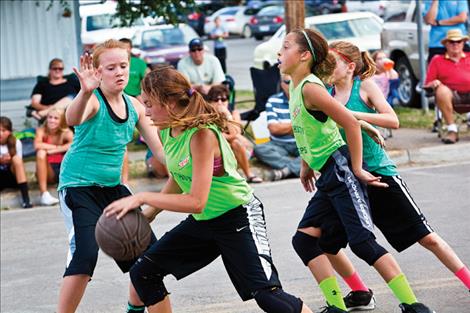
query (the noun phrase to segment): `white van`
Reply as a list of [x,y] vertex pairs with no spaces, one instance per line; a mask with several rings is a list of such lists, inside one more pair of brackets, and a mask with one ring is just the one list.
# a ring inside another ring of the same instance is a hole
[[148,23],[142,18],[135,20],[132,27],[118,27],[120,23],[119,19],[115,18],[117,3],[115,2],[108,1],[102,4],[94,4],[80,5],[81,29],[81,39],[84,50],[90,50],[97,44],[109,39],[132,38],[137,30],[148,26]]

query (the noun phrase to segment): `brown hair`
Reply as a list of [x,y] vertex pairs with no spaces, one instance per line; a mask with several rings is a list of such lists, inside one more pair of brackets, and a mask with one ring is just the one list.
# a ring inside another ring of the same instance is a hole
[[96,70],[99,66],[99,62],[100,64],[99,58],[106,50],[118,48],[126,51],[128,55],[128,60],[130,60],[130,55],[127,49],[127,45],[123,42],[114,39],[110,39],[96,46],[93,52],[93,65]]
[[[47,115],[48,115],[53,112],[58,112],[60,117],[59,120],[59,127],[58,132],[61,137],[63,133],[68,130],[68,127],[66,121],[65,114],[65,110],[56,108],[52,108],[48,113]],[[49,130],[47,122],[47,117],[43,125],[45,134],[50,135],[52,134],[49,131]]]
[[305,32],[310,40],[313,49],[311,69],[311,73],[315,74],[318,77],[322,80],[330,76],[333,72],[336,65],[334,56],[330,54],[328,48],[328,44],[326,40],[320,32],[310,29],[306,29],[298,28],[291,31],[291,32],[296,34],[296,42],[300,47],[301,52],[308,51],[312,53],[307,40],[302,32]]
[[0,126],[11,132],[7,139],[6,143],[10,157],[12,157],[17,154],[16,153],[16,139],[12,132],[12,123],[10,119],[8,117],[4,116],[0,116]]
[[60,64],[64,65],[64,63],[62,59],[58,58],[53,58],[49,63],[49,68],[48,66],[49,71],[47,77],[50,78],[50,71],[53,67],[55,65],[59,63],[62,63]]
[[356,67],[353,76],[359,76],[361,80],[363,80],[371,77],[375,74],[376,70],[376,66],[374,60],[370,56],[368,52],[366,51],[361,52],[357,46],[349,42],[345,41],[337,41],[330,44],[330,49],[331,47],[333,51],[337,51],[340,56],[343,55],[347,57],[350,61],[356,64]]
[[215,85],[211,87],[208,93],[206,99],[209,101],[213,101],[211,100],[220,96],[225,96],[228,98],[230,93],[229,90],[226,85],[221,84],[219,85]]
[[371,58],[372,58],[374,62],[376,62],[378,55],[378,54],[382,53],[386,53],[382,50],[377,50],[373,52],[371,56]]
[[[146,75],[142,82],[142,88],[151,103],[156,101],[166,108],[170,121],[164,125],[157,123],[156,126],[173,127],[182,127],[184,130],[196,127],[200,128],[209,124],[215,124],[223,131],[227,131],[227,118],[216,110],[216,108],[207,103],[201,94],[192,88],[188,80],[179,72],[170,66],[160,66],[155,69]],[[168,105],[174,100],[179,107],[184,109],[180,112],[173,112]]]

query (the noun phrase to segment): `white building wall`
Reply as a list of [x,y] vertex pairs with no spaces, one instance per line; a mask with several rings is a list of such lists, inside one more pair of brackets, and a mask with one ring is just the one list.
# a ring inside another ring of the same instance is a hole
[[[72,66],[77,66],[78,58],[77,35],[74,11],[70,17],[62,17],[63,9],[59,1],[55,1],[50,10],[45,10],[51,1],[16,0],[14,1],[0,1],[0,80],[28,78],[47,74],[49,61],[56,57],[64,60],[66,74],[72,72]],[[71,10],[75,10],[73,4]]]

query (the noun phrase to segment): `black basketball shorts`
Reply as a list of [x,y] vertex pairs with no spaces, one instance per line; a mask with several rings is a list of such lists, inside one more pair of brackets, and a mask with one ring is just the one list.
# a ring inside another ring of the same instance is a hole
[[[118,185],[113,187],[88,186],[84,187],[70,187],[59,191],[60,208],[63,215],[68,235],[69,248],[64,276],[83,274],[92,276],[97,262],[99,248],[95,238],[95,229],[97,222],[105,207],[114,201],[132,194],[125,185]],[[123,273],[128,272],[136,260],[128,261],[115,261]],[[157,241],[153,233],[152,233],[151,243]]]
[[381,231],[389,243],[399,252],[403,251],[425,236],[433,232],[433,230],[413,199],[404,181],[399,175],[393,176],[386,176],[375,173],[371,174],[382,177],[381,181],[388,184],[389,188],[383,188],[368,186],[369,201],[371,206],[374,223]]
[[261,202],[254,197],[248,204],[237,207],[214,219],[202,221],[197,221],[190,215],[177,226],[165,234],[144,253],[144,257],[154,261],[162,271],[164,275],[171,274],[179,280],[203,268],[220,256],[231,280],[240,296],[244,301],[253,298],[255,292],[259,290],[276,287],[281,287],[277,272],[272,260],[271,251],[268,241],[263,208]]

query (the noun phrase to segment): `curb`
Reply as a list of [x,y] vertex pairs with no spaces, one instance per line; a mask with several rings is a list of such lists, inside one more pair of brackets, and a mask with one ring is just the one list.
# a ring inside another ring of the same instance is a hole
[[[396,163],[398,167],[403,167],[415,165],[429,165],[447,163],[470,162],[470,143],[459,143],[452,145],[445,145],[398,150],[389,150],[388,153],[392,160]],[[131,179],[128,186],[135,192],[152,190],[157,191],[161,190],[165,183],[166,179],[151,179],[143,177]],[[20,208],[20,199],[19,192],[14,190],[9,190],[6,192],[1,192],[1,198],[0,209],[5,210],[16,209]],[[145,154],[140,152],[134,152],[130,156],[131,166],[140,169],[145,168],[144,160]],[[268,168],[255,164],[253,171],[258,175],[264,178],[268,177]],[[35,207],[38,208],[39,190],[33,187],[30,191],[30,196]],[[34,177],[34,173],[27,172],[27,177]],[[54,188],[48,189],[53,194],[57,194]],[[31,164],[26,168],[31,170]]]

